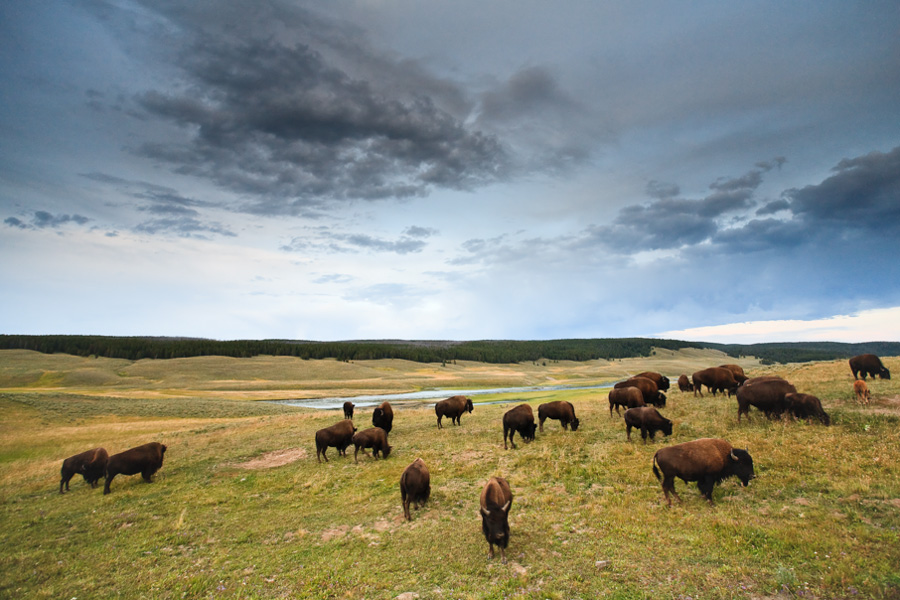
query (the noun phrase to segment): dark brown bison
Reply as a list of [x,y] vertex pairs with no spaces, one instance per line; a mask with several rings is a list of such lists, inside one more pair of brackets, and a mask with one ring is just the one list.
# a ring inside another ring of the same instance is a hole
[[650,379],[656,383],[659,390],[666,391],[670,388],[670,380],[665,376],[657,372],[646,371],[633,376],[634,377],[644,377]]
[[343,408],[344,418],[352,420],[354,412],[354,407],[355,407],[354,403],[348,401],[343,403]]
[[101,447],[92,449],[70,457],[64,460],[61,470],[60,493],[64,493],[63,486],[68,492],[70,479],[77,474],[81,474],[86,482],[95,488],[99,479],[105,475],[109,456],[106,450]]
[[320,462],[323,457],[327,463],[328,461],[326,453],[327,447],[333,447],[337,448],[338,453],[346,456],[346,449],[352,442],[353,435],[357,430],[350,419],[345,419],[331,426],[318,430],[315,435],[315,439],[317,455],[317,461]]
[[392,447],[388,444],[387,433],[380,427],[372,427],[356,433],[352,436],[351,441],[355,445],[354,462],[358,462],[357,457],[361,447],[366,454],[365,449],[372,448],[373,457],[377,460],[379,452],[385,460],[390,454]]
[[721,368],[725,368],[731,371],[739,386],[745,381],[749,379],[746,375],[743,369],[740,365],[734,364],[724,364],[719,366]]
[[784,379],[777,377],[760,377],[750,379],[737,389],[738,413],[738,421],[740,422],[742,414],[746,414],[749,420],[749,407],[753,406],[761,411],[770,419],[782,416],[787,409],[785,398],[786,394],[797,392],[796,388]]
[[670,491],[680,503],[681,500],[674,488],[675,477],[681,478],[685,483],[697,481],[699,490],[712,506],[712,493],[715,484],[731,476],[737,476],[745,487],[754,477],[753,459],[746,450],[734,449],[727,440],[704,438],[664,448],[656,452],[653,459],[653,471],[658,480],[662,480],[662,487],[667,503],[671,507]]
[[672,434],[672,421],[662,416],[655,407],[642,407],[630,408],[624,412],[624,420],[626,424],[626,428],[627,440],[630,441],[630,435],[632,428],[636,428],[640,429],[642,438],[645,444],[649,433],[650,440],[654,439],[656,431],[662,431],[666,437]]
[[678,387],[681,392],[689,392],[694,390],[693,385],[689,379],[686,374],[681,374],[678,380]]
[[461,395],[457,395],[440,401],[435,404],[435,411],[437,419],[438,428],[442,428],[442,418],[446,416],[450,417],[453,424],[460,425],[460,419],[463,413],[467,412],[471,413],[473,410],[473,404],[471,399]]
[[619,382],[615,384],[614,388],[635,387],[642,392],[644,403],[660,407],[664,407],[666,403],[666,396],[659,389],[655,382],[645,377],[633,377],[623,381]]
[[789,393],[785,395],[785,402],[788,409],[795,418],[809,420],[815,418],[822,422],[826,426],[830,425],[830,418],[823,408],[819,398],[812,395],[801,393]]
[[401,496],[405,519],[411,520],[410,507],[410,503],[415,504],[415,509],[418,510],[420,504],[424,505],[430,497],[430,474],[428,469],[424,462],[421,458],[417,458],[414,462],[407,466],[401,475],[400,483]]
[[538,409],[539,427],[542,433],[545,419],[550,419],[559,420],[563,428],[567,429],[570,424],[572,431],[577,431],[580,421],[575,415],[574,407],[570,402],[564,401],[555,401],[539,405]]
[[110,484],[117,474],[130,475],[141,473],[143,479],[148,483],[152,482],[152,477],[162,466],[167,446],[157,442],[151,442],[113,455],[108,458],[105,477],[104,494],[110,494]]
[[373,426],[382,428],[386,433],[390,433],[392,428],[393,414],[392,408],[389,402],[386,401],[374,409],[372,417],[372,422]]
[[513,498],[509,484],[505,479],[498,477],[493,477],[485,484],[480,497],[480,512],[482,519],[482,530],[489,547],[489,559],[494,559],[494,544],[500,548],[502,559],[502,563],[506,563],[505,550],[508,545],[510,533],[508,519],[509,512]]
[[861,379],[865,380],[867,375],[871,375],[874,379],[875,375],[883,379],[890,379],[890,372],[882,363],[879,357],[873,354],[865,354],[852,357],[849,361],[851,370],[855,379]]
[[736,392],[738,388],[738,384],[733,374],[729,369],[720,367],[711,367],[693,373],[692,380],[695,396],[699,394],[702,398],[702,386],[706,386],[711,393],[715,396],[718,391],[726,392],[730,395]]
[[508,450],[507,441],[507,436],[510,444],[515,450],[516,446],[512,439],[517,431],[526,443],[534,440],[537,427],[534,421],[533,411],[530,405],[526,404],[522,404],[510,410],[505,413],[502,418],[504,438],[504,448]]
[[613,407],[619,415],[619,408],[620,406],[626,409],[635,407],[646,406],[640,389],[633,386],[609,390],[610,417],[612,418]]

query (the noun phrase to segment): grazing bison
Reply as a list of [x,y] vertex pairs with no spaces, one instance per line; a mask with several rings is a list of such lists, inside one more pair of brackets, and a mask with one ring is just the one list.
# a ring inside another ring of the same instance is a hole
[[699,490],[712,506],[712,493],[715,484],[731,476],[737,476],[745,487],[754,476],[753,461],[747,450],[734,449],[727,440],[719,439],[704,438],[660,449],[653,457],[653,471],[658,480],[662,480],[662,486],[667,503],[671,507],[670,491],[680,503],[682,501],[673,487],[676,476],[686,483],[697,481]]
[[624,407],[626,409],[647,405],[645,404],[641,390],[635,387],[623,387],[625,388],[612,389],[609,394],[610,414],[611,419],[614,406],[618,415],[619,413],[619,406]]
[[884,367],[879,357],[873,354],[862,354],[849,359],[850,368],[855,379],[861,379],[865,380],[867,375],[871,375],[874,379],[876,375],[883,379],[890,379],[890,371]]
[[632,428],[636,428],[640,429],[642,438],[645,444],[649,433],[650,440],[654,439],[656,431],[662,431],[666,437],[672,434],[672,421],[662,416],[655,407],[642,407],[630,408],[624,412],[624,420],[626,424],[626,428],[627,440],[630,441],[630,435]]
[[392,447],[388,444],[387,433],[380,427],[373,427],[354,434],[350,440],[355,445],[354,462],[358,462],[357,458],[360,448],[363,448],[364,454],[366,448],[372,448],[374,458],[377,459],[380,451],[385,460],[390,454]]
[[789,393],[785,395],[785,402],[788,409],[795,418],[810,420],[813,418],[820,420],[826,426],[830,425],[830,418],[823,408],[820,399],[815,396],[803,393]]
[[686,374],[681,374],[678,380],[678,387],[681,392],[689,392],[694,390],[693,385],[689,379]]
[[733,374],[729,369],[720,367],[711,367],[693,373],[692,380],[695,396],[699,394],[702,398],[702,386],[706,386],[711,393],[715,396],[718,391],[728,392],[729,396],[737,391],[738,385]]
[[348,401],[343,403],[343,408],[344,418],[352,420],[354,412],[354,407],[355,407],[354,403]]
[[418,510],[420,504],[424,505],[430,497],[430,474],[428,469],[424,462],[421,458],[417,458],[414,462],[407,466],[401,475],[400,483],[401,496],[405,519],[411,520],[410,507],[411,503],[415,504],[415,509]]
[[870,392],[865,381],[856,379],[854,382],[854,391],[857,402],[861,404],[868,404],[871,397]]
[[646,404],[651,404],[660,407],[664,407],[666,403],[666,396],[659,389],[655,382],[645,377],[633,377],[623,381],[619,382],[615,384],[614,388],[635,387],[639,389],[643,395],[643,399]]
[[392,428],[393,414],[392,408],[389,402],[385,401],[379,406],[374,409],[372,417],[372,422],[373,426],[382,428],[386,433],[390,433]]
[[63,485],[68,492],[70,479],[77,474],[81,474],[86,482],[95,488],[99,479],[105,474],[109,456],[106,450],[101,447],[92,449],[70,457],[64,460],[61,470],[60,493],[64,493]]
[[130,475],[141,473],[143,479],[148,483],[152,482],[152,475],[161,468],[167,446],[157,442],[151,442],[113,455],[108,458],[105,477],[104,494],[110,494],[110,484],[117,474]]
[[500,548],[502,559],[502,563],[506,564],[505,549],[507,548],[510,534],[508,516],[513,498],[509,484],[505,479],[498,477],[493,477],[485,484],[480,497],[480,512],[482,519],[482,528],[485,538],[489,545],[489,559],[494,559],[494,544]]
[[764,413],[768,419],[781,416],[787,409],[786,394],[797,392],[796,388],[784,379],[777,377],[760,377],[749,379],[737,390],[738,411],[738,421],[740,422],[742,414],[746,414],[749,420],[749,407],[754,406]]
[[555,401],[539,405],[538,410],[539,423],[540,431],[543,432],[543,424],[546,419],[550,419],[559,420],[563,428],[567,429],[570,424],[572,431],[577,431],[580,421],[575,415],[574,408],[570,402],[564,401]]
[[526,404],[522,404],[504,413],[502,418],[504,438],[504,448],[508,450],[507,441],[507,437],[512,448],[516,448],[513,437],[517,431],[523,439],[526,443],[534,440],[537,427],[534,421],[533,411],[530,405]]
[[315,439],[317,455],[317,461],[321,462],[320,454],[328,463],[326,452],[328,446],[337,448],[339,455],[342,454],[346,456],[346,449],[352,442],[353,435],[357,430],[350,419],[345,419],[329,427],[318,430],[315,435]]
[[472,400],[464,396],[458,395],[440,401],[435,404],[435,411],[437,418],[438,428],[442,428],[442,419],[445,415],[451,418],[451,422],[460,425],[460,418],[464,412],[472,413],[473,409],[473,405]]
[[730,370],[739,386],[750,378],[746,376],[746,375],[743,369],[740,365],[734,364],[723,364],[718,367],[723,368]]
[[636,375],[633,377],[644,377],[650,379],[656,383],[659,390],[663,391],[667,391],[670,386],[670,380],[665,376],[657,372],[653,372],[647,371],[648,372],[643,372]]

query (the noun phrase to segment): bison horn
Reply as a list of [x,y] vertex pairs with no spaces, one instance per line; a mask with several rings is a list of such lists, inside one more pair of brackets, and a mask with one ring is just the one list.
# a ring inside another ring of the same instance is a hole
[[730,456],[731,460],[736,461],[738,461],[738,458],[733,451],[730,454]]
[[484,517],[489,517],[491,512],[484,508],[479,509]]
[[501,509],[501,511],[505,513],[508,512],[509,509],[511,504],[511,500],[510,499]]

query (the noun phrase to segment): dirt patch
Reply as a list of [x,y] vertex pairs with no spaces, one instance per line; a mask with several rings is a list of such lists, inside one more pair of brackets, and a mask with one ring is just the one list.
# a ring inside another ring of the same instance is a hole
[[282,466],[308,457],[307,449],[299,448],[292,448],[290,449],[278,450],[267,453],[257,458],[235,465],[239,468],[255,470],[260,469],[264,469]]

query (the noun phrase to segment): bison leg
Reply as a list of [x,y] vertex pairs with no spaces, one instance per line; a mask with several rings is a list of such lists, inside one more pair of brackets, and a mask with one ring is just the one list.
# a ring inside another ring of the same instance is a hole
[[493,545],[491,542],[487,542],[489,543],[489,560],[492,560],[494,557],[494,550]]
[[626,427],[627,441],[631,442],[630,441],[630,436],[632,428],[632,425],[630,424],[626,424]]
[[543,432],[543,426],[545,419],[546,418],[542,417],[539,420],[539,430],[542,434]]
[[672,503],[669,494],[671,493],[676,499],[680,504],[682,501],[680,497],[675,490],[674,484],[675,476],[673,475],[665,475],[662,484],[662,486],[668,506],[671,507]]
[[715,483],[715,479],[707,476],[703,478],[698,481],[698,488],[708,501],[710,505],[713,505],[712,495]]
[[105,480],[104,490],[103,494],[105,495],[110,493],[110,485],[116,474],[115,473],[109,474],[111,473],[107,473]]
[[646,443],[648,434],[648,431],[646,427],[642,425],[641,428],[641,436],[644,443]]
[[143,480],[148,483],[152,483],[152,476],[155,472],[152,470],[146,470],[141,472]]
[[505,548],[502,546],[500,546],[501,554],[501,563],[503,564],[507,564],[507,559],[505,555]]

